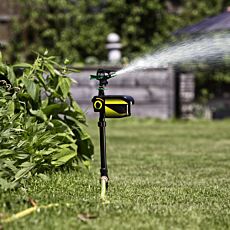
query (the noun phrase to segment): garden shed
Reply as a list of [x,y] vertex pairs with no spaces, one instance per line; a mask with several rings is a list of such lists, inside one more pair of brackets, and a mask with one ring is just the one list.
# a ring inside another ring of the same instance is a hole
[[[176,31],[174,34],[179,37],[181,36],[192,37],[198,37],[202,35],[211,36],[215,34],[218,38],[222,34],[226,34],[229,38],[230,26],[230,6],[228,6],[225,11],[222,12],[217,15],[210,17],[205,18],[201,21],[197,23],[190,25]],[[207,105],[214,119],[220,119],[230,117],[230,95],[229,91],[230,87],[229,81],[221,84],[213,84],[211,80],[206,82],[206,87],[210,89],[215,87],[215,93],[213,93],[212,98],[208,100]],[[223,56],[223,60],[216,72],[225,72],[225,76],[229,78],[229,75],[226,74],[226,72],[229,73],[229,62],[227,65],[224,60],[229,58],[228,55]],[[210,80],[215,73],[215,66],[209,67],[212,71],[209,76]]]

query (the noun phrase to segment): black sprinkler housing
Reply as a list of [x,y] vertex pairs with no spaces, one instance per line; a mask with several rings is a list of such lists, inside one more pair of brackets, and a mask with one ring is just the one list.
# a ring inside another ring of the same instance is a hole
[[105,95],[103,96],[94,96],[92,100],[93,104],[94,112],[98,112],[103,113],[105,114],[105,118],[121,118],[129,116],[131,116],[131,105],[134,104],[134,100],[133,97],[125,95]]

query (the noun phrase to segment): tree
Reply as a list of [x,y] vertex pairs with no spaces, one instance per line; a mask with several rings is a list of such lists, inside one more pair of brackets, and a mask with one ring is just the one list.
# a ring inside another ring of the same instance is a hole
[[131,59],[136,56],[142,53],[150,51],[172,38],[172,32],[182,27],[200,20],[204,17],[216,14],[226,7],[227,2],[223,0],[205,0],[201,1],[191,0],[186,1],[176,0],[110,0],[35,0],[29,1],[25,0],[20,0],[20,18],[16,25],[10,47],[10,55],[13,60],[17,59],[24,60],[31,59],[31,54],[33,50],[40,52],[46,48],[53,54],[60,56],[60,58],[69,57],[72,62],[83,62],[88,56],[93,56],[100,60],[105,60],[107,55],[105,47],[107,35],[111,32],[115,32],[120,35],[123,46],[123,55]]
[[33,55],[31,51],[43,52],[47,48],[50,52],[50,53],[58,56],[62,59],[68,57],[73,62],[84,60],[88,56],[105,57],[106,53],[104,46],[100,45],[106,43],[106,34],[108,34],[108,27],[105,21],[106,21],[102,12],[97,12],[97,8],[101,8],[101,4],[96,0],[88,2],[89,1],[59,0],[33,0],[29,1],[25,0],[20,0],[20,6],[21,10],[19,20],[15,24],[13,34],[13,38],[10,45],[10,55],[12,60],[31,60]]

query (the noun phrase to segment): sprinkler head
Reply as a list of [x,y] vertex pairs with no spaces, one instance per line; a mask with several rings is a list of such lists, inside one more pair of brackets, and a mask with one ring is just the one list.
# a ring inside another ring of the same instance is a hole
[[111,70],[99,69],[98,68],[97,73],[96,75],[91,75],[90,78],[91,80],[94,79],[101,81],[106,81],[111,78],[116,76],[116,73],[113,71]]

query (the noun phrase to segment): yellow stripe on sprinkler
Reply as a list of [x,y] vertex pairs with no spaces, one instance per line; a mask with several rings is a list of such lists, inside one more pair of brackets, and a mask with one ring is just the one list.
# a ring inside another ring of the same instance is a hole
[[126,113],[119,113],[112,109],[106,106],[105,107],[105,112],[106,116],[111,117],[121,117],[126,115]]
[[105,102],[105,104],[128,104],[126,101],[117,99],[106,99]]

